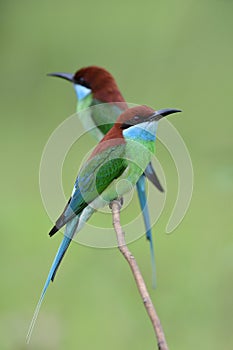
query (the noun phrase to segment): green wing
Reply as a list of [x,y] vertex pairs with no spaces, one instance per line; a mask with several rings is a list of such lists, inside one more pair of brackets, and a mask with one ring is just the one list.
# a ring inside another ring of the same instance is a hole
[[127,166],[127,164],[124,158],[125,150],[125,144],[120,144],[109,148],[96,155],[85,164],[81,170],[76,180],[72,194],[63,212],[56,222],[56,224],[51,231],[53,234],[62,227],[75,216],[81,213],[84,208],[95,199],[110,185],[113,180],[117,178],[123,173]]

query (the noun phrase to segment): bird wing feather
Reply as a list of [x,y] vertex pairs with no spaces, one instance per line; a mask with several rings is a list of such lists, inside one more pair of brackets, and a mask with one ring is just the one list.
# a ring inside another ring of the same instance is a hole
[[97,154],[87,162],[81,170],[76,180],[72,194],[64,210],[49,233],[50,237],[54,234],[69,221],[77,215],[81,213],[84,208],[95,199],[110,185],[113,180],[117,178],[123,173],[127,166],[127,164],[124,158],[125,144],[120,144],[106,149],[100,153]]

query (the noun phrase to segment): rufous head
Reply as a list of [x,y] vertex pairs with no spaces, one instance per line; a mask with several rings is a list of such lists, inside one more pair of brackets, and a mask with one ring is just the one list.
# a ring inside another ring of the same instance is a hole
[[101,141],[101,142],[107,139],[111,139],[117,135],[117,137],[123,138],[123,130],[142,123],[149,122],[157,122],[162,118],[170,114],[181,112],[181,110],[169,108],[156,111],[153,109],[145,105],[140,106],[132,107],[123,112],[117,119],[114,125]]
[[86,94],[88,94],[88,91],[92,93],[94,98],[104,103],[125,102],[123,97],[120,92],[115,80],[111,74],[105,69],[101,67],[95,66],[89,66],[78,70],[75,74],[65,73],[51,73],[47,75],[53,76],[62,78],[71,82],[76,86],[84,87],[80,90],[84,92],[83,95],[77,93],[79,99]]
[[153,122],[158,121],[162,118],[170,114],[181,112],[181,110],[171,108],[163,109],[156,111],[153,109],[145,105],[140,105],[142,106],[138,106],[130,108],[121,114],[118,118],[116,122],[117,125],[119,125],[119,128],[123,130],[135,125],[140,124],[146,122]]

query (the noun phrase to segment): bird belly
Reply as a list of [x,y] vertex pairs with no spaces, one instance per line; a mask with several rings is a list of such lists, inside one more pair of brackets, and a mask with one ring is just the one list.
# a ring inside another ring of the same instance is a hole
[[152,155],[154,152],[155,145],[154,141],[135,140],[127,139],[126,150],[126,155],[128,163],[129,168],[128,170],[127,179],[135,186],[139,178],[143,173],[151,160]]

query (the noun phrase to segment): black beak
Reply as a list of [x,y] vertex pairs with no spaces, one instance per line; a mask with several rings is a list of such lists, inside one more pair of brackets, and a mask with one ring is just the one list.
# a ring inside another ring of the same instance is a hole
[[168,108],[167,109],[163,109],[156,111],[155,112],[155,113],[150,116],[148,121],[157,121],[168,115],[175,113],[182,112],[181,110]]
[[73,78],[73,74],[67,73],[58,73],[60,72],[56,73],[57,72],[53,73],[48,73],[47,76],[59,77],[60,78],[67,80],[71,82],[74,82]]

